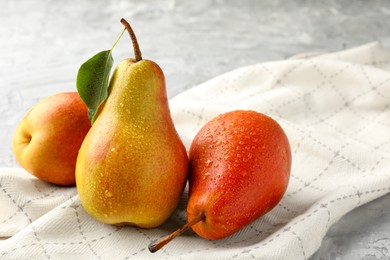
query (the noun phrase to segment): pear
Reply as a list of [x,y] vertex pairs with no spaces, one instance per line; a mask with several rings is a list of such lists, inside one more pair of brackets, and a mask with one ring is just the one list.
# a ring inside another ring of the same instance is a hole
[[149,247],[151,252],[155,252],[175,237],[190,228],[201,237],[208,239],[220,239],[230,236],[269,211],[275,207],[283,197],[288,185],[291,166],[291,152],[288,138],[279,124],[270,117],[255,111],[236,110],[218,116],[202,127],[195,137],[191,145],[189,153],[189,198],[187,206],[187,215],[188,223],[177,231],[157,242],[152,243]]
[[278,123],[270,117],[254,111],[234,111],[219,116],[204,126],[193,140],[190,150],[190,162],[189,199],[187,207],[187,215],[189,221],[203,215],[205,219],[192,227],[195,232],[202,237],[209,239],[220,239],[231,235],[269,211],[277,205],[285,193],[289,181],[291,164],[291,155],[290,146],[286,135]]
[[96,120],[82,143],[76,163],[76,183],[81,202],[85,210],[97,220],[109,224],[137,226],[143,228],[154,228],[165,222],[175,209],[182,195],[187,181],[188,163],[188,158],[186,150],[175,128],[171,117],[167,98],[164,74],[160,67],[153,61],[142,59],[136,38],[129,24],[123,19],[121,21],[129,32],[132,39],[136,57],[123,60],[117,66],[111,78],[108,90],[108,96]]
[[61,92],[47,97],[36,104],[27,112],[16,129],[14,134],[13,143],[13,149],[15,157],[19,164],[31,174],[44,181],[58,185],[65,186],[75,186],[75,167],[79,149],[83,141],[91,126],[88,116],[87,107],[82,100],[77,92]]

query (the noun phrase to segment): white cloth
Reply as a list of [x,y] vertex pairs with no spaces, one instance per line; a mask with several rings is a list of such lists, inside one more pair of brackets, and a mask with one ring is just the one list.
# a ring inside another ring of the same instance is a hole
[[0,168],[0,237],[10,237],[0,242],[0,259],[73,259],[219,259],[307,259],[316,251],[330,226],[351,210],[389,192],[390,184],[390,52],[376,42],[363,46],[331,54],[297,56],[287,60],[258,64],[238,69],[215,78],[183,93],[170,100],[171,112],[179,133],[188,148],[197,130],[209,120],[220,113],[238,109],[251,109],[270,115],[280,123],[289,138],[292,150],[292,172],[287,192],[280,203],[270,212],[227,239],[215,241],[209,241],[189,232],[177,238],[157,253],[151,254],[146,247],[151,241],[166,235],[180,226],[186,221],[185,209],[187,197],[187,191],[178,208],[167,222],[159,228],[148,230],[131,227],[120,228],[100,223],[92,219],[82,208],[75,188],[63,188],[41,182],[20,169]]

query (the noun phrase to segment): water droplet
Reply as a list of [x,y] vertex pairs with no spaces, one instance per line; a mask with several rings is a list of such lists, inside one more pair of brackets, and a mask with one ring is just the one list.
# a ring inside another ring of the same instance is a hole
[[207,167],[210,167],[213,163],[213,161],[209,160],[208,159],[205,163],[206,168]]
[[110,191],[106,190],[105,191],[105,196],[108,198],[112,197],[112,193]]
[[116,150],[115,146],[114,148],[111,149],[111,152],[115,152]]

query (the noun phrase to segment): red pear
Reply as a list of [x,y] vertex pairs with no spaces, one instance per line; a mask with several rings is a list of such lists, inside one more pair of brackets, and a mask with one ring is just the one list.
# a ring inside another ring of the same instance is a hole
[[203,220],[191,227],[200,236],[209,239],[221,239],[232,234],[269,211],[276,206],[285,193],[289,180],[291,164],[291,155],[289,142],[283,130],[275,120],[263,114],[253,111],[233,111],[219,116],[208,123],[199,131],[192,143],[189,154],[190,161],[189,200],[187,207],[188,222],[200,215],[205,215]]
[[190,226],[199,236],[209,239],[220,239],[231,235],[269,211],[277,205],[284,195],[289,181],[291,165],[291,152],[288,138],[279,124],[269,116],[253,111],[237,110],[220,115],[204,125],[195,137],[189,150],[189,199],[187,207],[187,213],[188,223],[182,228],[157,243],[151,244],[149,248],[153,253]]

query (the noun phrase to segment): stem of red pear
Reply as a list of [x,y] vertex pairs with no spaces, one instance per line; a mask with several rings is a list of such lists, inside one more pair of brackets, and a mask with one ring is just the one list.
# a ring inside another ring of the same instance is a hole
[[153,253],[159,250],[160,249],[175,238],[183,233],[197,223],[204,220],[205,219],[205,215],[206,214],[202,213],[180,228],[175,231],[169,235],[157,241],[151,243],[148,248],[149,248],[149,251]]

